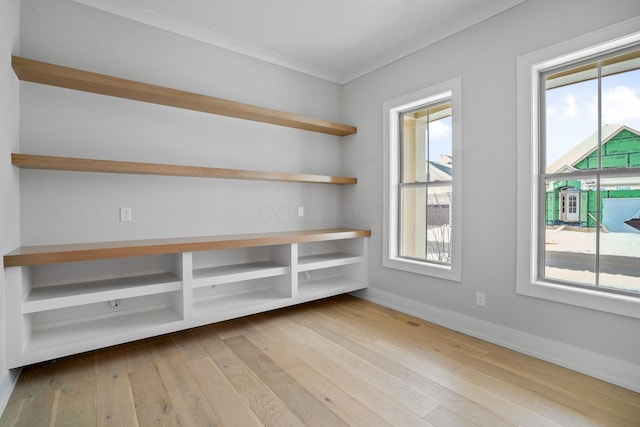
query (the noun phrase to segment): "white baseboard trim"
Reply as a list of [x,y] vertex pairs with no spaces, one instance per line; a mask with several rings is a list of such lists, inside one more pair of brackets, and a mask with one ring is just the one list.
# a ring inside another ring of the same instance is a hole
[[562,343],[496,324],[395,295],[387,292],[371,288],[354,293],[354,295],[378,304],[419,318],[493,343],[564,367],[640,393],[640,366]]
[[3,376],[0,380],[0,416],[2,416],[11,395],[14,389],[18,379],[21,372],[21,368],[5,371]]

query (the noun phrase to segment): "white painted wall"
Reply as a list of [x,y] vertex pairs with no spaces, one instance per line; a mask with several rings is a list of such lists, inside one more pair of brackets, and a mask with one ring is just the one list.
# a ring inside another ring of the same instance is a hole
[[[36,244],[272,231],[302,228],[332,227],[340,224],[341,188],[337,186],[229,180],[35,171],[21,171],[22,245]],[[342,148],[346,139],[316,133],[27,83],[20,83],[21,151],[27,153],[260,170],[342,175]],[[26,0],[22,2],[21,55],[25,57],[166,86],[330,120],[340,120],[340,89],[338,85],[253,59],[99,11],[68,0]],[[124,224],[118,221],[118,207],[132,207],[133,222]],[[305,218],[295,216],[296,206],[305,206]]]
[[[475,319],[524,336],[535,336],[550,342],[563,343],[576,350],[605,356],[635,367],[635,387],[640,390],[640,346],[638,342],[639,320],[518,295],[515,291],[516,237],[516,57],[640,15],[640,3],[636,0],[595,1],[573,0],[530,0],[504,13],[350,83],[344,87],[344,121],[356,123],[359,130],[353,141],[345,147],[346,174],[358,175],[360,183],[344,193],[346,225],[372,228],[369,269],[370,286],[375,290],[368,295],[381,302],[408,310],[407,304],[422,304],[423,310],[412,311],[430,318],[429,307],[440,312],[439,318]],[[382,267],[383,140],[382,129],[382,105],[384,101],[457,77],[462,77],[463,193],[463,255],[462,283],[456,283]],[[607,366],[584,366],[581,360],[573,360],[573,367],[603,373]],[[475,291],[486,292],[486,307],[475,306]],[[537,351],[544,357],[544,348]]]
[[[11,54],[17,52],[18,46],[19,16],[20,4],[19,0],[2,0],[0,4],[0,253],[4,254],[14,249],[20,245],[19,228],[19,192],[18,174],[11,165],[10,152],[18,150],[19,141],[18,134],[19,127],[18,118],[18,82],[11,67]],[[6,325],[4,316],[5,296],[5,284],[4,269],[0,275],[0,343],[0,415],[4,408],[15,379],[15,371],[12,375],[5,368],[5,347]]]

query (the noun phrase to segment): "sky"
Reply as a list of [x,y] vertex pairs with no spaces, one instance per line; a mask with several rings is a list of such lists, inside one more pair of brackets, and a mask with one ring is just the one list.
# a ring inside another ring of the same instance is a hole
[[[593,80],[549,90],[547,94],[547,165],[549,165],[597,130],[597,82]],[[640,69],[602,78],[603,108],[603,124],[616,124],[625,125],[640,131]],[[439,162],[441,154],[451,155],[452,150],[451,137],[451,116],[429,123],[429,160]]]
[[452,141],[451,132],[452,120],[451,115],[442,119],[435,121],[429,123],[429,141],[428,160],[436,162],[439,162],[441,158],[441,153],[450,156],[452,155]]
[[[549,165],[597,130],[597,80],[593,80],[557,88],[547,91],[546,107],[547,129],[547,165]],[[625,125],[640,131],[640,69],[602,78],[602,102],[603,124],[616,124]]]

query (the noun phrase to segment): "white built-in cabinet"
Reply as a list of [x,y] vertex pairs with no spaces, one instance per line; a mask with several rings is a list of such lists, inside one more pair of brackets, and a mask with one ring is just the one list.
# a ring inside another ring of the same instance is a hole
[[[197,246],[222,247],[213,249],[144,255],[145,252],[165,252],[194,246],[192,237],[166,246],[166,240],[127,242],[124,252],[138,250],[141,255],[102,259],[101,244],[43,246],[21,248],[5,256],[7,315],[7,359],[11,368],[138,339],[284,307],[361,289],[367,286],[366,267],[367,237],[370,233],[365,230],[332,229],[326,230],[234,236],[225,236],[222,245],[217,235],[209,240],[198,238]],[[64,261],[68,259],[89,258],[83,261]],[[111,242],[109,251],[116,249],[116,242]],[[39,264],[47,257],[55,261]],[[287,243],[269,244],[274,241]]]
[[[334,229],[112,242],[84,243],[21,247],[4,256],[6,284],[7,365],[12,368],[99,348],[359,290],[367,287],[367,243],[370,230]],[[185,92],[14,57],[13,66],[19,78],[23,80],[156,103],[337,135],[346,135],[356,132],[354,127]],[[44,156],[13,153],[12,162],[16,167],[40,169],[192,176],[213,178],[256,179],[343,185],[356,184],[355,178],[222,169],[214,168]]]

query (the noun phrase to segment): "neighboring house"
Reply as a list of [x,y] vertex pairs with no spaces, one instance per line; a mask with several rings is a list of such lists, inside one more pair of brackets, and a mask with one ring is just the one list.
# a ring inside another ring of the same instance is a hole
[[[435,192],[429,194],[427,214],[427,225],[430,227],[447,225],[451,224],[451,186],[439,187],[439,191]],[[439,162],[431,161],[426,161],[427,178],[427,182],[445,181],[452,182],[452,156],[442,155]]]
[[447,155],[441,155],[440,162],[430,161],[426,162],[428,176],[427,181],[452,181],[452,157]]
[[[555,181],[547,184],[546,201],[546,225],[568,224],[583,227],[596,227],[598,214],[598,204],[595,180],[568,180]],[[639,232],[640,204],[640,177],[610,177],[601,183],[600,202],[601,223],[608,231],[625,232]],[[621,168],[640,168],[640,132],[627,126],[617,125],[605,125],[602,130],[602,165],[604,169],[612,167]],[[547,168],[547,173],[556,173],[595,169],[598,165],[597,146],[598,133],[595,132]]]

